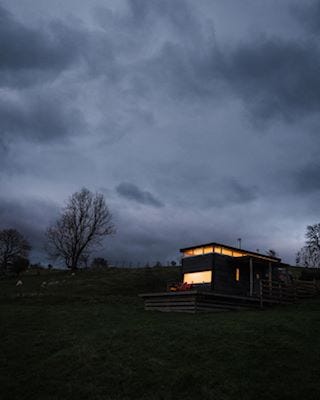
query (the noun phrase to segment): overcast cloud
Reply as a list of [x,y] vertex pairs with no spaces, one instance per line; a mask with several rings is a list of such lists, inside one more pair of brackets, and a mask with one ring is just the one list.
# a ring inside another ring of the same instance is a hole
[[319,222],[320,214],[319,116],[320,94],[319,1],[256,1],[168,0],[74,1],[0,0],[0,227],[16,227],[29,237],[33,246],[32,260],[47,262],[43,249],[43,231],[56,217],[70,194],[84,186],[104,193],[115,220],[118,235],[108,240],[100,253],[114,261],[150,262],[176,259],[179,248],[203,242],[217,241],[235,245],[241,236],[244,248],[263,251],[273,247],[285,261],[293,262],[297,251],[303,244],[306,225]]

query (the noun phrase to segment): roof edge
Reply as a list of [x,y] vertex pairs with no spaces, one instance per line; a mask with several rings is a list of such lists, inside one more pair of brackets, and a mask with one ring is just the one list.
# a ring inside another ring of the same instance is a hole
[[200,244],[183,248],[182,248],[178,251],[182,252],[193,249],[199,247],[213,246],[217,246],[224,247],[231,250],[240,251],[238,250],[243,251],[254,256],[257,256],[271,259],[278,262],[281,262],[281,258],[275,257],[270,255],[266,255],[256,252],[250,251],[245,249],[239,248],[221,243],[213,242],[208,243]]

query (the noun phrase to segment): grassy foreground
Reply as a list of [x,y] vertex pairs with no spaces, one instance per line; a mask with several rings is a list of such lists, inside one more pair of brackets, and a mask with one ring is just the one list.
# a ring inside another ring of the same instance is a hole
[[[24,284],[21,293],[17,291],[14,280],[0,281],[0,399],[25,399],[58,400],[71,399],[243,399],[320,399],[319,371],[320,367],[320,300],[263,311],[230,312],[198,315],[145,312],[137,293],[162,289],[166,281],[177,277],[178,271],[174,269],[113,270],[98,273],[82,272],[72,277],[70,273],[60,272],[37,276],[26,276],[22,278]],[[42,281],[54,282],[45,289],[39,289]]]

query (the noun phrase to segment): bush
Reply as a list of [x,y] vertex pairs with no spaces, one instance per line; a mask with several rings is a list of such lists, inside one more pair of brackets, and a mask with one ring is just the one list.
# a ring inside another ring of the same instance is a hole
[[307,280],[311,281],[315,279],[316,280],[320,280],[320,268],[306,268],[302,270],[301,273],[300,279],[303,280]]
[[10,270],[14,273],[18,275],[22,272],[26,271],[28,268],[30,264],[29,260],[26,258],[18,256],[19,257],[15,257],[10,267]]
[[91,266],[92,268],[97,269],[104,269],[109,267],[108,261],[105,258],[101,257],[97,257],[92,261]]

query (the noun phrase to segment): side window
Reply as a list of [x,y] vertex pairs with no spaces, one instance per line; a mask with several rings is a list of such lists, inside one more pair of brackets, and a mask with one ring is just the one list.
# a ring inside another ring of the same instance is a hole
[[236,272],[235,270],[236,274],[235,277],[236,281],[239,281],[240,279],[240,269],[238,268],[236,268]]

